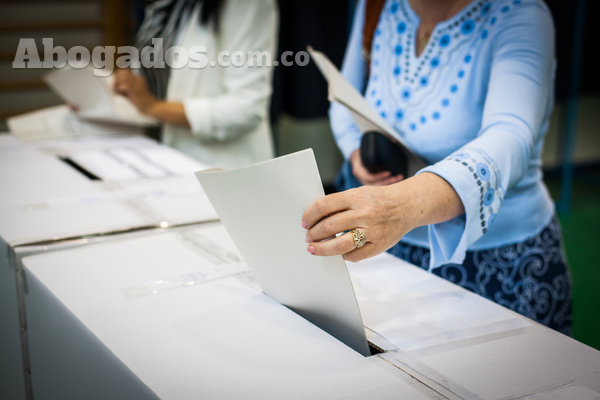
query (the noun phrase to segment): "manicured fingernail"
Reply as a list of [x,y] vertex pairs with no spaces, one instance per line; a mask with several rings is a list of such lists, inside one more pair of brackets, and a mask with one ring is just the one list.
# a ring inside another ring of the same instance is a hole
[[316,252],[314,247],[312,246],[308,246],[307,250],[308,250],[309,253],[314,254],[316,253],[314,252]]
[[301,224],[304,229],[307,229],[308,227],[308,226],[304,220],[303,219]]
[[309,239],[307,235],[305,238],[306,243],[311,243],[310,239]]

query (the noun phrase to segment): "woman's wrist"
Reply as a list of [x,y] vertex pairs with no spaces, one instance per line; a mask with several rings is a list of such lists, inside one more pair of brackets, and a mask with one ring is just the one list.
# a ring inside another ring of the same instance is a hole
[[409,231],[421,226],[444,222],[464,214],[464,207],[460,198],[452,186],[443,178],[433,173],[425,172],[390,186],[392,202],[397,205],[394,214],[402,216],[404,225]]
[[164,102],[159,100],[152,96],[140,111],[144,114],[151,117],[158,118],[160,114],[160,110]]

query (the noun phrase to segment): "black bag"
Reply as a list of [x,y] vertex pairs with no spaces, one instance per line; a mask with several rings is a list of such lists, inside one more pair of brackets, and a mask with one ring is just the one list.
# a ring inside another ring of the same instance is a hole
[[390,171],[392,176],[403,175],[407,179],[408,167],[408,159],[402,147],[388,138],[388,137],[381,133],[376,131],[369,131],[364,133],[361,140],[360,153],[361,160],[366,169],[371,173],[375,173],[383,171]]

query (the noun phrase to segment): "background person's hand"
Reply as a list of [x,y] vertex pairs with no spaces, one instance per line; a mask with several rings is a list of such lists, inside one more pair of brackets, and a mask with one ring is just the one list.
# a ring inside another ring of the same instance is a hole
[[158,101],[152,94],[149,89],[146,82],[143,77],[133,74],[130,69],[120,69],[115,72],[113,88],[115,92],[128,98],[142,114],[148,114],[150,110]]
[[355,150],[350,157],[350,162],[352,166],[352,172],[357,179],[364,185],[378,186],[387,185],[399,182],[404,179],[404,175],[391,176],[390,171],[384,171],[373,174],[366,169],[362,163],[360,155],[360,149]]

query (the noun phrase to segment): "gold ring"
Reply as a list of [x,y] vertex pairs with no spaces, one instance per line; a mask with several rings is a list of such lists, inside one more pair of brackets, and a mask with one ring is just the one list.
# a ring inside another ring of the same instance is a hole
[[367,243],[367,239],[364,233],[359,230],[355,228],[351,230],[351,231],[354,242],[354,244],[357,249],[362,247]]

